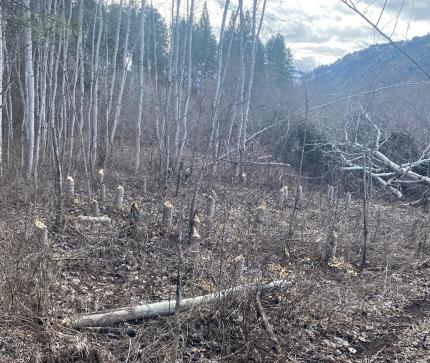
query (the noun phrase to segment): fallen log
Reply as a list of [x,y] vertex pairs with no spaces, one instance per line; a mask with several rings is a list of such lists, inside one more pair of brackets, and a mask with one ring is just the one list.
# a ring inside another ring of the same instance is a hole
[[98,217],[94,216],[87,216],[79,215],[78,217],[79,221],[84,222],[100,223],[105,224],[110,224],[112,219],[107,216],[102,216]]
[[[105,312],[101,312],[77,315],[63,320],[63,325],[76,329],[86,327],[99,327],[127,321],[140,319],[163,315],[169,315],[175,312],[176,303],[176,299],[153,303],[110,310]],[[204,304],[220,301],[236,293],[244,291],[251,288],[256,288],[260,285],[257,283],[250,283],[209,294],[190,298],[182,299],[180,305],[181,310]],[[261,290],[271,289],[276,287],[281,288],[286,288],[292,286],[293,278],[286,280],[278,280],[265,284],[260,287]]]

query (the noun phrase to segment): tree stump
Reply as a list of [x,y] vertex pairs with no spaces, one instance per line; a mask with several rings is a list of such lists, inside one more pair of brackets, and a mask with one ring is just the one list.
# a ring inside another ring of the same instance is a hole
[[115,205],[116,209],[121,210],[123,209],[124,195],[124,189],[120,184],[117,188],[116,193]]
[[213,218],[215,214],[216,200],[216,195],[214,191],[212,191],[212,193],[208,198],[209,200],[207,212],[207,217],[208,221],[211,221]]
[[304,202],[303,189],[301,185],[299,185],[297,189],[296,200],[296,204],[297,208],[299,208],[303,207]]
[[100,210],[99,205],[96,199],[93,199],[91,202],[91,211],[93,216],[96,217],[100,217]]
[[352,193],[348,192],[346,194],[345,200],[346,208],[350,208],[351,204],[352,196],[351,198],[351,194]]
[[173,208],[174,208],[173,204],[169,201],[165,201],[163,205],[163,217],[162,222],[163,226],[167,229],[170,229],[172,225],[173,213]]
[[96,180],[99,186],[101,186],[104,182],[104,171],[103,169],[99,169],[96,174]]
[[35,221],[35,231],[36,237],[41,244],[43,245],[47,245],[48,241],[48,230],[46,225],[41,220],[37,219]]
[[283,186],[278,192],[278,203],[281,208],[283,207],[286,202],[288,198],[289,190],[288,191],[288,186]]
[[65,188],[66,200],[71,201],[73,201],[75,194],[75,183],[74,179],[70,176],[69,175],[66,179]]

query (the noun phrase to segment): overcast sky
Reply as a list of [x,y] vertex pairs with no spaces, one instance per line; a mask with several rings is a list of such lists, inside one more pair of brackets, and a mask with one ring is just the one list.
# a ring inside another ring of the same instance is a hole
[[[266,14],[262,34],[264,38],[278,32],[284,35],[288,46],[292,49],[294,57],[302,69],[307,71],[318,65],[331,63],[346,54],[366,47],[372,44],[385,42],[357,15],[338,0],[267,0]],[[392,33],[395,40],[408,39],[418,35],[424,35],[430,32],[430,0],[388,0],[379,25],[388,34]],[[358,8],[366,12],[366,15],[376,22],[379,16],[385,0],[354,0]],[[222,8],[225,0],[207,0],[213,25],[217,30],[221,20]],[[154,0],[154,4],[168,17],[169,0]],[[198,14],[205,0],[195,0]],[[251,0],[244,0],[247,6],[251,6]],[[237,1],[232,0],[232,6],[236,5]],[[187,2],[182,0],[182,4]]]

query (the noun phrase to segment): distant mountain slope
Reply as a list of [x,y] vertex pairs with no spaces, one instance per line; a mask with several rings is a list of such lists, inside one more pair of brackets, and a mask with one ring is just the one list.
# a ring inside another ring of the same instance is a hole
[[[424,80],[428,80],[424,74],[410,61],[399,51],[389,44],[380,44],[378,45],[373,45],[365,49],[347,55],[330,65],[318,67],[309,74],[310,78],[315,84],[318,90],[325,93],[339,93],[348,94],[359,91],[401,82]],[[425,69],[430,72],[430,33],[425,36],[416,37],[411,40],[398,42],[396,43],[402,48]]]

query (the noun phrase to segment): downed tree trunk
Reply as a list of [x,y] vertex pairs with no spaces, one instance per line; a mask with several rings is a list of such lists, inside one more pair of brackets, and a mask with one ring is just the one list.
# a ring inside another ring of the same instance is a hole
[[[176,305],[176,299],[165,301],[111,310],[106,312],[102,312],[78,315],[64,320],[63,324],[68,327],[75,328],[104,326],[121,322],[146,318],[162,315],[169,315],[174,313]],[[248,289],[259,287],[257,282],[238,286],[206,295],[183,299],[181,300],[180,309],[185,309],[222,300],[236,293],[244,291]],[[263,285],[260,289],[262,290],[274,288],[287,288],[292,285],[293,279],[286,280],[277,280]]]
[[79,216],[78,217],[79,221],[84,222],[88,222],[106,224],[110,224],[112,219],[107,216],[102,216],[98,217],[92,216],[87,216],[81,215]]

